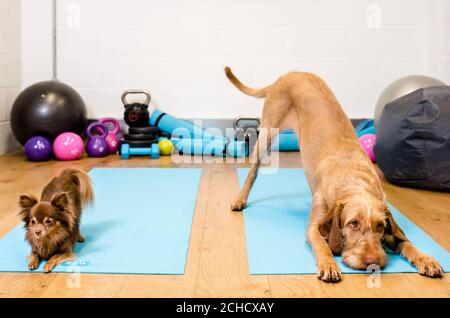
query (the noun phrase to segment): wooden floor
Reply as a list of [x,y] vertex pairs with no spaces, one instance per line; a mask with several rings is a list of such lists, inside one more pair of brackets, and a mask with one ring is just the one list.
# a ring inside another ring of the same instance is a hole
[[[89,274],[81,275],[80,288],[69,288],[68,283],[72,279],[69,274],[55,273],[48,274],[32,273],[0,273],[0,297],[7,297],[282,297],[450,297],[450,279],[448,274],[442,279],[430,279],[414,274],[382,274],[381,279],[381,288],[368,288],[367,283],[368,274],[344,275],[342,283],[331,285],[320,281],[313,275],[272,275],[262,276],[250,275],[248,271],[242,214],[230,212],[230,201],[240,191],[235,169],[237,165],[220,163],[210,164],[201,163],[174,165],[169,156],[156,160],[141,157],[122,162],[117,155],[101,159],[85,159],[75,162],[63,162],[29,163],[18,153],[0,157],[0,238],[18,224],[17,203],[18,195],[25,192],[38,194],[44,185],[64,168],[73,167],[89,170],[94,167],[202,167],[203,171],[195,212],[185,275],[95,275]],[[450,251],[450,194],[445,194],[397,187],[389,184],[384,184],[389,201],[445,248]],[[298,152],[281,154],[281,167],[300,167],[300,158]],[[199,163],[201,158],[195,158]]]

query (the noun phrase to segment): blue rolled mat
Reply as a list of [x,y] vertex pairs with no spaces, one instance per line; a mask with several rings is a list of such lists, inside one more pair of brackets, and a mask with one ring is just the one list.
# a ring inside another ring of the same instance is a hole
[[355,129],[355,131],[358,137],[359,138],[365,135],[370,134],[375,134],[376,136],[376,130],[374,122],[374,120],[367,119],[367,120],[362,121]]
[[235,141],[233,140],[228,142],[223,140],[192,139],[181,138],[183,139],[172,138],[172,141],[177,151],[181,152],[186,155],[205,155],[212,156],[226,155],[234,157],[248,157],[248,144],[244,141]]
[[[89,174],[93,180],[96,199],[94,206],[85,209],[82,218],[81,232],[87,240],[83,243],[77,243],[75,250],[77,257],[76,262],[67,262],[56,267],[54,272],[109,273],[134,274],[184,274],[193,214],[202,169],[115,168],[95,168]],[[24,241],[24,231],[21,224],[0,239],[0,272],[28,272],[26,258],[30,251],[30,245]],[[37,271],[41,273],[44,261]]]
[[[285,152],[294,151],[299,151],[300,149],[298,141],[298,138],[295,133],[293,129],[288,129],[280,132],[280,134],[275,138],[273,143],[272,150],[277,151],[287,151]],[[369,134],[376,134],[376,130],[373,120],[364,120],[354,129],[357,134],[358,138],[364,135]]]
[[299,151],[300,149],[297,135],[293,132],[288,131],[279,133],[272,144],[272,150],[277,151],[289,152],[292,151]]
[[160,130],[170,134],[174,137],[198,139],[215,140],[220,140],[225,141],[228,139],[221,135],[215,135],[208,132],[188,121],[182,120],[174,117],[155,108],[150,118],[150,125],[157,126]]
[[[261,170],[250,194],[247,207],[244,212],[245,234],[250,274],[316,274],[316,269],[313,254],[305,239],[311,201],[311,195],[303,169],[280,169],[274,174],[267,174],[272,170]],[[394,207],[390,206],[394,217],[409,239],[414,244],[422,251],[435,257],[441,264],[445,272],[450,272],[450,254]],[[381,272],[389,273],[410,272],[418,272],[413,266],[399,255],[390,253],[387,266]],[[340,257],[335,257],[344,273],[365,273],[365,271],[354,270],[342,264]],[[249,169],[238,169],[238,176],[242,187]]]

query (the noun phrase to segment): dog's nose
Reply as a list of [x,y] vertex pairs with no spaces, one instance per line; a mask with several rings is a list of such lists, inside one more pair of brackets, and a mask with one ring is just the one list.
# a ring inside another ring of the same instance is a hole
[[366,256],[365,258],[365,262],[368,266],[371,265],[379,265],[380,261],[380,258],[375,256]]
[[41,230],[37,230],[36,232],[35,230],[35,235],[38,236],[40,236],[42,232]]

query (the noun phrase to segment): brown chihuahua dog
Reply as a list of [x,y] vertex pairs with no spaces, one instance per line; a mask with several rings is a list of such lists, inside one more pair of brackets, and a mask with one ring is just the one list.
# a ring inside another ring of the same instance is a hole
[[92,186],[89,176],[80,170],[72,169],[66,169],[59,176],[54,178],[43,190],[39,201],[35,196],[29,195],[21,195],[19,203],[21,209],[19,214],[25,224],[26,234],[25,238],[31,244],[32,250],[30,255],[28,268],[31,270],[37,269],[42,259],[48,260],[43,268],[46,273],[50,272],[54,267],[61,263],[74,257],[72,250],[76,241],[84,243],[84,239],[79,230],[82,209],[87,203],[92,203],[94,198]]

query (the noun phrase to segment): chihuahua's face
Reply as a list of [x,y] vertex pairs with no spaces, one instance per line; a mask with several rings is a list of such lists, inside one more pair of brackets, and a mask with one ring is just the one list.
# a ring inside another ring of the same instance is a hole
[[32,235],[36,239],[41,239],[46,237],[50,234],[55,232],[62,227],[64,213],[62,213],[67,203],[67,198],[66,193],[56,195],[50,202],[38,202],[35,197],[23,195],[20,198],[21,216],[29,235]]
[[52,213],[43,213],[40,211],[41,209],[45,211],[46,210],[45,206],[44,208],[37,206],[38,212],[33,214],[27,226],[28,230],[34,235],[36,239],[44,238],[48,234],[54,231],[58,227],[60,226],[60,223],[52,217]]

